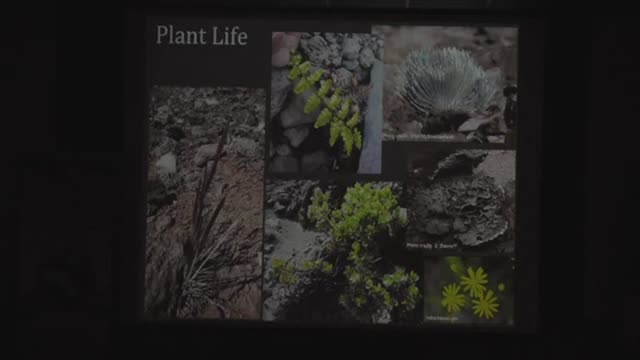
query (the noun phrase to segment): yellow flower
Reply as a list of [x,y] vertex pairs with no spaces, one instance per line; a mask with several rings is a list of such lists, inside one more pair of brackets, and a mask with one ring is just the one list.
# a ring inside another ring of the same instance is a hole
[[448,312],[451,313],[457,312],[461,310],[465,303],[465,299],[464,295],[459,293],[460,291],[460,286],[457,284],[451,284],[444,287],[443,293],[443,298],[441,302],[442,306],[446,307]]
[[461,276],[461,283],[464,287],[464,291],[469,291],[472,297],[479,297],[483,294],[486,289],[485,284],[488,284],[487,275],[480,266],[475,273],[470,266],[467,271],[469,276]]
[[484,317],[487,319],[493,318],[495,313],[498,312],[499,305],[497,302],[497,297],[494,295],[492,290],[488,290],[487,292],[480,296],[476,299],[472,300],[473,306],[473,312],[480,317]]

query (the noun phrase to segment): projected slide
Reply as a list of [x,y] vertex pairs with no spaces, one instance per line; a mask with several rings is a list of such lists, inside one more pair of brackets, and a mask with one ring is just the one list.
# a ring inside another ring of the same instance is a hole
[[356,21],[264,21],[151,17],[147,25],[146,114],[144,119],[145,199],[142,316],[148,320],[212,320],[216,323],[233,322],[287,324],[439,326],[513,326],[518,323],[518,263],[528,255],[519,251],[522,241],[536,241],[521,232],[521,209],[536,210],[526,197],[520,196],[519,151],[517,144],[524,128],[519,124],[518,67],[519,28],[515,26],[393,24]]

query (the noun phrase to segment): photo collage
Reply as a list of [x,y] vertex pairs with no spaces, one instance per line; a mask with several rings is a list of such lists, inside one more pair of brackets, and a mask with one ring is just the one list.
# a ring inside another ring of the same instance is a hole
[[266,89],[232,86],[219,87],[151,86],[148,126],[144,312],[148,318],[247,320],[291,323],[514,326],[514,278],[517,241],[516,207],[517,71],[518,27],[373,25],[370,32],[272,32],[270,87]]

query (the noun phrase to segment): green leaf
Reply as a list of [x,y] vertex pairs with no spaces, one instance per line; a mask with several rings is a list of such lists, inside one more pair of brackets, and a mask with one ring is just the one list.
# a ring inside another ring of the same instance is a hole
[[339,121],[333,121],[331,122],[330,133],[330,146],[334,146],[336,142],[340,136],[342,131],[342,123]]
[[301,74],[300,71],[299,67],[293,67],[290,71],[288,75],[288,76],[290,80],[294,80],[300,77]]
[[309,114],[317,110],[321,104],[322,102],[322,98],[317,94],[313,94],[313,95],[309,97],[306,103],[304,108],[304,112],[305,114]]
[[359,112],[355,112],[347,122],[347,124],[346,122],[347,127],[352,128],[356,126],[359,122]]
[[302,268],[302,269],[306,271],[310,270],[314,267],[314,263],[312,261],[308,260],[307,260],[303,263]]
[[305,75],[309,72],[311,68],[311,64],[309,61],[305,61],[305,62],[299,65],[299,67],[301,75]]
[[330,122],[332,115],[329,109],[325,108],[320,112],[320,113],[314,125],[315,128],[319,128],[325,126]]
[[290,64],[295,67],[296,66],[298,66],[302,61],[302,56],[299,54],[293,54],[290,58]]
[[393,301],[389,292],[385,292],[383,298],[384,296],[384,301],[385,305],[389,306],[390,308],[393,304]]
[[345,121],[343,120],[347,117],[350,107],[350,99],[348,98],[346,98],[343,102],[341,107],[337,115],[337,119],[341,121]]
[[360,150],[362,149],[362,136],[359,130],[357,129],[353,129],[353,133],[354,141],[356,148]]
[[319,97],[320,97],[323,99],[326,97],[329,92],[331,88],[332,82],[329,78],[328,80],[323,81],[321,86],[317,93]]
[[329,99],[327,106],[331,111],[336,111],[338,108],[340,104],[341,100],[341,95],[340,97],[341,90],[342,89],[338,88]]
[[353,135],[351,131],[348,127],[342,127],[342,139],[345,146],[345,149],[347,156],[351,155],[352,150],[353,148],[353,144],[354,140]]
[[309,89],[313,85],[305,78],[301,78],[297,84],[294,89],[294,93],[297,95],[299,95]]
[[[321,78],[324,73],[324,70],[322,69],[318,69],[315,71],[307,78],[310,83],[312,84],[316,84]],[[309,67],[310,69],[310,64]]]

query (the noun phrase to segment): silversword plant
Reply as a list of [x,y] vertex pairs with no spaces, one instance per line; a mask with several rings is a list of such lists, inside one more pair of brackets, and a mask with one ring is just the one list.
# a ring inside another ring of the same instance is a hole
[[476,62],[468,52],[452,47],[437,49],[423,48],[410,53],[398,69],[397,93],[417,110],[423,112],[438,116],[446,116],[460,114],[473,115],[485,111],[499,90],[497,76],[487,72]]

